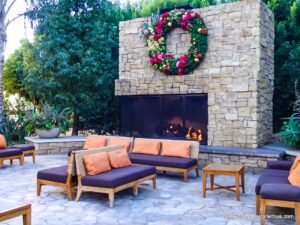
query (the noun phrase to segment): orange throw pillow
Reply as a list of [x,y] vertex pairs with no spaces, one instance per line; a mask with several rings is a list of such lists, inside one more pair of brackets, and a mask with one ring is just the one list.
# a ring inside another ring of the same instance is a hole
[[159,155],[161,146],[161,142],[160,141],[152,140],[140,139],[136,139],[134,143],[134,149],[133,147],[132,153],[148,154],[153,155]]
[[0,149],[7,148],[7,143],[5,138],[4,135],[0,134]]
[[130,145],[131,145],[131,141],[126,140],[121,138],[117,138],[113,137],[114,138],[110,138],[109,141],[109,146],[117,145],[121,145],[127,150],[125,151],[129,151]]
[[293,172],[300,163],[300,155],[298,155],[295,159],[293,164],[290,170],[290,174]]
[[100,152],[102,153],[98,153],[89,155],[83,157],[83,159],[88,176],[89,175],[94,175],[105,172],[111,170],[111,167],[109,161],[107,152]]
[[107,141],[105,137],[94,135],[90,135],[92,136],[88,136],[85,143],[84,148],[85,149],[94,148],[98,148],[105,147],[106,145],[106,141]]
[[164,141],[166,142],[162,142],[162,151],[161,155],[164,156],[170,156],[186,158],[190,158],[191,152],[191,144],[186,142],[180,142]]
[[110,164],[112,168],[119,168],[126,167],[131,165],[131,162],[128,156],[127,150],[123,149],[121,150],[120,150],[108,152],[108,156]]
[[300,187],[300,163],[290,174],[288,178],[289,181],[291,185],[295,186]]

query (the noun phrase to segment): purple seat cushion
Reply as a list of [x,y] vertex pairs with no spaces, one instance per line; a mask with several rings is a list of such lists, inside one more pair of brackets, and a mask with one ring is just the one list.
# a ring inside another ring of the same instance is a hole
[[287,170],[290,170],[291,166],[292,168],[293,162],[294,161],[290,161],[280,160],[278,161],[268,161],[267,163],[267,167],[270,169]]
[[291,201],[296,202],[300,202],[300,188],[287,184],[265,184],[263,185],[262,185],[260,193],[262,198],[267,199],[278,200]]
[[121,168],[113,169],[109,171],[95,175],[89,176],[91,175],[83,176],[82,179],[82,184],[88,186],[99,187],[110,188],[114,188],[123,185],[150,175],[156,174],[156,170],[155,167],[151,166],[143,165],[132,165],[127,167]]
[[21,150],[17,148],[3,148],[5,149],[0,149],[0,157],[7,157],[11,156],[20,155],[22,154],[22,150]]
[[19,145],[15,145],[11,146],[14,148],[18,148],[22,150],[23,151],[30,150],[34,150],[35,149],[34,145],[24,144],[17,144]]
[[184,158],[176,157],[162,156],[143,154],[129,154],[129,157],[132,163],[148,165],[157,166],[161,166],[179,168],[187,169],[197,164],[197,159],[191,158]]
[[[42,170],[38,172],[37,177],[39,179],[51,181],[62,183],[66,183],[67,179],[68,171],[68,166],[66,165],[64,166],[63,166],[52,168]],[[73,177],[72,180],[76,178],[77,177]]]
[[262,174],[259,178],[256,184],[255,190],[256,194],[260,194],[261,190],[261,187],[266,184],[273,184],[277,185],[282,184],[289,184],[288,177],[273,176],[271,175],[266,174]]

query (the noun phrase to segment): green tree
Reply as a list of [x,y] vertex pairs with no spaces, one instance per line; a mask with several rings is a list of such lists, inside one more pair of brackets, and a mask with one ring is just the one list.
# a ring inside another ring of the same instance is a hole
[[113,107],[114,103],[114,81],[118,75],[118,17],[116,7],[110,1],[104,0],[80,0],[76,1],[72,0],[49,1],[39,0],[36,6],[29,14],[30,18],[38,22],[36,29],[36,34],[38,38],[36,49],[35,62],[40,66],[34,70],[29,72],[25,79],[24,84],[32,91],[30,95],[35,96],[59,109],[67,107],[73,110],[73,135],[76,135],[80,129],[95,129],[97,133],[111,131],[114,127],[116,120],[116,107]]
[[274,128],[277,132],[281,126],[282,122],[281,118],[290,116],[293,112],[293,103],[295,99],[294,86],[295,80],[299,78],[300,70],[300,0],[265,0],[269,7],[274,12],[275,24],[275,62],[274,99]]
[[3,75],[4,88],[7,94],[10,95],[18,94],[20,97],[24,97],[26,100],[30,100],[30,96],[24,84],[24,81],[27,75],[28,71],[30,71],[32,66],[35,64],[30,60],[32,55],[34,51],[33,46],[29,41],[24,39],[25,40],[21,40],[21,47],[13,52],[8,58],[5,62],[4,66]]

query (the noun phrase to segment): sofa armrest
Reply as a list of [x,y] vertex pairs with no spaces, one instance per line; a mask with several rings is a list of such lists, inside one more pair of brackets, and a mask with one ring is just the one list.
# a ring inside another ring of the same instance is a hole
[[261,188],[260,194],[263,199],[267,199],[278,200],[287,201],[300,202],[300,189],[299,187],[288,184],[263,184]]
[[293,163],[293,161],[280,160],[278,161],[268,161],[267,163],[267,167],[270,169],[288,170],[292,167]]

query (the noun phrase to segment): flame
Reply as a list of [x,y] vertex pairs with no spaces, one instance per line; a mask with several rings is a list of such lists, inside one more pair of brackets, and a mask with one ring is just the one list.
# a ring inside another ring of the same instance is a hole
[[202,133],[201,129],[195,130],[194,131],[193,127],[189,127],[188,130],[187,135],[186,133],[186,138],[187,140],[191,140],[200,141],[198,142],[202,141]]

